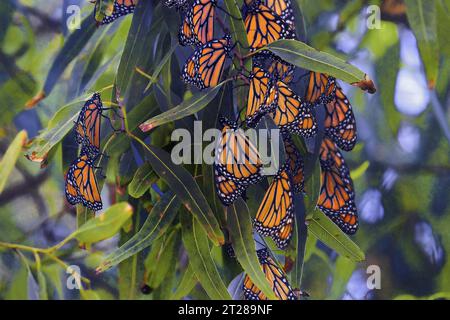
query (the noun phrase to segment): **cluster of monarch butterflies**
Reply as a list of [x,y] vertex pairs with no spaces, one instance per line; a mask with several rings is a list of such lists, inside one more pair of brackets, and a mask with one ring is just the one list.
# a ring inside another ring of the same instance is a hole
[[65,192],[68,202],[72,205],[81,204],[91,210],[96,211],[101,210],[103,206],[99,189],[95,173],[95,170],[100,168],[95,166],[95,163],[101,153],[100,150],[100,141],[101,121],[102,117],[108,117],[102,113],[109,108],[104,107],[99,93],[94,93],[92,97],[86,101],[80,112],[74,127],[77,142],[81,147],[80,155],[70,166],[65,178]]
[[[263,117],[270,116],[282,133],[287,162],[281,166],[267,189],[254,221],[254,230],[262,236],[270,236],[281,251],[288,246],[294,230],[295,216],[293,194],[303,192],[304,182],[304,163],[291,135],[298,135],[304,138],[314,137],[319,129],[313,112],[320,106],[325,107],[325,136],[320,147],[321,190],[317,205],[335,224],[348,234],[354,234],[358,227],[358,223],[353,186],[349,170],[339,149],[350,152],[356,144],[356,124],[351,106],[343,91],[334,78],[317,72],[310,72],[306,90],[302,98],[291,87],[294,77],[294,67],[269,51],[261,50],[252,55],[252,70],[240,74],[250,86],[244,121],[241,125],[234,121],[221,117],[222,132],[216,152],[214,171],[217,194],[223,205],[229,206],[245,194],[248,187],[262,180],[262,163],[257,150],[239,126],[256,127]],[[219,39],[214,37],[218,10],[224,11],[217,0],[167,0],[166,5],[176,7],[181,14],[181,23],[179,31],[179,43],[184,46],[194,46],[195,50],[187,60],[183,68],[182,77],[185,82],[201,89],[217,86],[221,80],[227,59],[232,59],[234,46],[229,32]],[[250,52],[254,52],[279,39],[296,39],[294,14],[290,0],[244,0],[242,12]],[[270,255],[267,249],[259,249],[257,253],[261,266],[278,299],[297,299],[298,295],[287,282],[285,273]],[[246,275],[243,286],[245,299],[267,299]]]

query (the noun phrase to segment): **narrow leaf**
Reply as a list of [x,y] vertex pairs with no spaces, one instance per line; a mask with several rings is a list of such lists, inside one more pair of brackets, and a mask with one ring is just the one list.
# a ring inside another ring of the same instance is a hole
[[53,62],[47,75],[43,90],[37,94],[34,98],[27,102],[26,106],[30,108],[34,106],[46,96],[50,94],[63,72],[74,58],[77,57],[86,44],[93,35],[97,29],[95,22],[93,20],[91,15],[88,15],[81,23],[80,28],[71,33]]
[[231,298],[223,281],[216,265],[210,253],[209,243],[207,235],[202,227],[194,216],[183,213],[180,216],[180,220],[182,224],[182,237],[184,246],[189,256],[190,264],[197,278],[210,298],[214,300],[230,300]]
[[311,216],[307,218],[308,232],[312,233],[317,239],[321,241],[330,248],[334,250],[341,255],[356,262],[360,262],[365,260],[364,252],[345,234],[341,231],[339,227],[335,224],[319,210],[315,210]]
[[22,148],[25,144],[27,140],[27,133],[25,130],[21,130],[16,136],[9,146],[5,153],[0,162],[0,194],[2,193],[7,182],[9,177],[13,170],[20,154],[22,150]]
[[284,60],[297,66],[305,69],[328,74],[329,75],[342,80],[348,83],[359,87],[363,90],[366,90],[370,93],[375,93],[376,89],[372,80],[362,71],[356,67],[349,64],[343,60],[328,53],[319,51],[309,46],[302,42],[295,40],[288,40],[284,39],[273,42],[266,47],[274,53],[279,56]]
[[157,179],[157,177],[152,168],[150,163],[145,163],[136,171],[132,180],[128,186],[128,191],[129,195],[135,198],[139,198],[145,194],[145,193]]
[[73,235],[76,238],[83,243],[93,243],[113,237],[133,214],[133,208],[127,202],[122,202],[114,205],[107,209],[106,211],[95,218],[88,221],[79,228]]
[[155,172],[157,173],[159,177],[167,183],[172,191],[180,198],[184,205],[199,221],[207,233],[209,238],[217,245],[224,243],[224,236],[220,228],[219,224],[210,207],[205,197],[201,191],[197,183],[190,173],[182,166],[174,165],[169,154],[158,148],[151,146],[147,146],[149,159]]
[[268,282],[262,269],[258,259],[252,233],[252,223],[249,210],[246,204],[240,199],[228,208],[228,228],[231,240],[237,259],[254,284],[270,299],[276,299],[275,295]]
[[437,19],[436,0],[404,0],[407,8],[406,12],[409,24],[414,33],[418,43],[420,54],[424,64],[427,76],[429,88],[434,88],[435,86],[439,71],[439,42],[437,36]]
[[198,112],[207,106],[215,97],[225,82],[222,83],[213,88],[206,93],[202,92],[195,94],[191,97],[177,106],[142,123],[139,127],[143,132],[149,131],[159,126],[169,122],[182,119],[190,115],[194,114]]

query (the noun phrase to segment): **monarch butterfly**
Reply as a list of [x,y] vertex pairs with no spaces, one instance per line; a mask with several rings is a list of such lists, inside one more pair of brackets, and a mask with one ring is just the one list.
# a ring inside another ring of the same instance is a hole
[[295,39],[295,34],[287,23],[278,15],[265,5],[263,4],[261,0],[253,0],[255,1],[245,0],[244,13],[245,18],[244,22],[251,51],[254,51],[279,39]]
[[299,151],[292,140],[291,136],[288,133],[283,136],[284,144],[285,151],[289,162],[289,166],[293,188],[292,188],[295,193],[301,193],[304,188],[304,162],[301,156]]
[[316,122],[310,109],[283,81],[277,81],[275,85],[271,88],[268,100],[271,110],[273,110],[271,114],[275,124],[282,130],[286,130],[304,137],[310,137],[316,134],[317,130]]
[[317,205],[325,214],[347,234],[353,234],[357,231],[358,225],[358,216],[355,204],[355,195],[352,181],[348,167],[346,165],[343,157],[336,145],[331,139],[325,137],[321,145],[319,158],[321,167],[321,190]]
[[237,124],[222,117],[220,120],[223,126],[222,133],[216,149],[216,156],[214,164],[215,181],[217,193],[223,204],[227,206],[234,202],[238,197],[242,195],[246,188],[251,184],[259,182],[262,177],[262,163],[260,157],[256,148],[244,134],[242,130],[237,128]]
[[114,128],[111,123],[109,118],[103,114],[103,111],[108,110],[113,110],[115,109],[103,107],[101,97],[99,93],[94,93],[92,97],[88,100],[86,102],[80,112],[75,125],[76,139],[78,144],[82,144],[91,157],[95,157],[100,151],[100,142],[101,118],[104,117],[108,119],[109,123],[114,131],[122,131]]
[[108,24],[114,21],[120,17],[134,12],[135,7],[138,1],[139,0],[115,0],[113,10],[111,15],[109,16],[105,16],[101,22],[98,24],[103,25]]
[[328,103],[334,100],[336,88],[336,83],[335,78],[324,75],[326,74],[311,71],[304,99],[307,102],[312,105],[320,104],[324,103]]
[[196,0],[188,9],[184,16],[182,25],[179,34],[180,45],[205,44],[213,40],[214,34],[214,25],[215,9],[217,6],[217,0]]
[[291,189],[292,187],[290,178],[288,173],[289,167],[288,161],[278,172],[267,190],[265,195],[257,212],[254,222],[254,228],[261,235],[273,237],[277,242],[277,236],[285,225],[291,223],[293,219],[294,206]]
[[104,110],[100,94],[95,92],[92,97],[88,100],[86,102],[80,112],[78,118],[76,122],[76,139],[78,143],[86,146],[86,150],[92,155],[95,156],[100,150],[100,139],[101,119],[103,110]]
[[225,62],[227,57],[232,58],[231,51],[233,47],[231,43],[231,35],[225,35],[224,38],[217,40],[213,40],[196,49],[193,54],[189,57],[184,66],[182,76],[184,82],[195,85],[200,89],[216,86],[219,82],[224,68]]
[[354,147],[357,141],[357,133],[355,117],[354,116],[351,105],[341,88],[337,83],[336,85],[335,99],[325,105],[326,112],[325,121],[325,132],[337,145],[341,149],[345,151],[351,151]]
[[97,211],[102,209],[102,202],[94,171],[95,168],[94,163],[95,160],[89,157],[88,152],[83,147],[80,156],[71,165],[66,176],[65,189],[66,198],[70,204],[74,205],[81,203],[86,207],[92,210]]
[[290,0],[265,0],[264,3],[266,6],[282,18],[291,28],[291,29],[295,30],[295,26],[294,15],[291,2]]
[[249,87],[248,100],[246,114],[246,122],[249,127],[253,127],[256,126],[260,118],[268,111],[267,109],[266,102],[271,84],[271,77],[268,73],[258,66],[254,66],[253,69],[248,78],[249,80]]
[[[269,251],[265,248],[257,250],[257,255],[263,271],[276,297],[280,300],[297,300],[297,296],[289,283],[288,283],[285,272],[279,267],[274,259],[270,255]],[[246,275],[243,284],[244,298],[247,300],[267,300],[267,298],[261,290],[255,286],[248,275]]]
[[268,51],[264,50],[253,57],[253,64],[268,71],[268,73],[271,74],[274,79],[283,81],[284,83],[289,84],[293,79],[294,71],[295,67],[293,65],[286,62],[276,55]]

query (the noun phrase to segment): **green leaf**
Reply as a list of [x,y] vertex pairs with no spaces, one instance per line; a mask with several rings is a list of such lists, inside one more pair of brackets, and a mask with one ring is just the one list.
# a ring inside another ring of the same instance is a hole
[[370,166],[370,162],[368,161],[364,161],[359,167],[351,171],[351,176],[352,180],[356,180],[362,177]]
[[77,98],[59,109],[53,116],[48,123],[47,128],[44,130],[34,139],[32,144],[27,153],[27,158],[33,161],[41,162],[46,158],[49,151],[65,137],[74,126],[74,122],[76,121],[83,102],[84,102],[85,98]]
[[248,207],[242,199],[238,199],[233,205],[229,207],[227,212],[228,216],[228,228],[231,240],[236,257],[244,270],[249,276],[253,283],[270,299],[276,300],[275,295],[268,282],[262,269],[258,259],[252,233],[252,223],[250,213]]
[[306,179],[304,188],[305,194],[304,198],[305,206],[306,213],[307,215],[315,210],[318,198],[319,199],[321,187],[321,174],[319,161],[316,160],[310,160],[313,161],[313,167],[311,175]]
[[217,245],[224,243],[224,236],[220,228],[219,224],[210,207],[205,197],[201,191],[197,183],[190,173],[183,166],[174,165],[169,154],[161,149],[151,146],[147,146],[149,160],[152,165],[154,170],[158,175],[182,201],[184,206],[197,218],[207,233],[209,238]]
[[372,94],[376,91],[373,84],[366,74],[358,68],[347,63],[343,60],[328,53],[319,51],[309,46],[302,42],[295,40],[289,40],[284,39],[273,42],[266,47],[284,60],[301,68],[318,72],[325,73],[329,75],[342,80],[350,84],[356,85],[366,89]]
[[78,56],[89,40],[94,34],[97,29],[96,24],[93,22],[91,14],[81,22],[80,28],[71,33],[67,39],[53,62],[47,75],[43,89],[37,96],[32,99],[27,103],[27,107],[32,107],[35,105],[52,91],[54,87],[65,70],[72,60]]
[[21,130],[16,136],[9,146],[2,158],[0,162],[0,194],[2,193],[7,182],[9,177],[13,170],[20,154],[21,154],[22,148],[25,144],[28,138],[26,130]]
[[124,260],[150,246],[154,240],[164,234],[176,215],[180,206],[180,202],[174,194],[168,191],[154,206],[140,230],[129,240],[119,248],[109,254],[96,270],[98,272],[103,272],[118,264]]
[[228,82],[226,80],[215,87],[206,92],[201,92],[197,93],[177,106],[146,121],[138,127],[144,132],[146,132],[166,123],[182,119],[190,115],[194,114],[198,112],[204,108],[214,99],[224,83]]
[[129,219],[133,213],[133,207],[129,204],[125,202],[121,202],[114,205],[109,208],[103,213],[93,219],[90,219],[71,235],[76,238],[82,243],[86,243],[88,244],[98,242],[110,238],[116,234],[120,229]]
[[151,186],[151,185],[157,181],[157,177],[152,168],[150,163],[146,162],[136,171],[132,180],[128,186],[128,191],[129,195],[135,198],[139,198],[145,194]]
[[324,214],[319,210],[315,210],[307,219],[308,232],[312,233],[317,239],[321,241],[330,248],[334,250],[339,254],[355,262],[361,262],[365,260],[365,256],[361,249],[336,225]]
[[163,245],[159,247],[156,255],[152,255],[153,249],[145,261],[146,272],[149,276],[147,283],[151,288],[158,288],[163,282],[170,269],[173,269],[177,262],[178,257],[177,253],[180,243],[180,236],[181,234],[179,228],[176,228],[170,232],[164,240]]
[[189,257],[190,264],[196,276],[203,288],[211,299],[216,300],[230,300],[231,298],[223,281],[216,265],[211,255],[208,238],[206,233],[195,217],[184,212],[181,213],[180,218],[182,226],[182,235],[183,243]]
[[410,26],[416,37],[421,57],[425,67],[429,88],[433,88],[435,87],[439,71],[439,42],[437,36],[437,19],[436,0],[405,0],[407,17]]
[[170,298],[170,300],[179,300],[185,297],[190,293],[197,283],[198,282],[194,272],[190,264],[189,264],[184,273],[180,282],[180,283],[177,288],[173,294]]
[[347,284],[357,265],[355,261],[350,260],[341,256],[336,259],[336,264],[334,269],[332,286],[330,292],[330,299],[340,299],[344,293]]

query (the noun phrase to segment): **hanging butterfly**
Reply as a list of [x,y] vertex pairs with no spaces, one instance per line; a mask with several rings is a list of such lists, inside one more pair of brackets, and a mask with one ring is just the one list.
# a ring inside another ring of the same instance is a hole
[[288,24],[278,15],[265,5],[263,4],[261,0],[245,0],[244,7],[244,21],[249,45],[251,51],[254,51],[280,39],[295,39],[295,34]]
[[[289,283],[288,283],[286,275],[282,268],[280,268],[275,260],[271,256],[267,248],[257,250],[258,258],[262,269],[276,297],[280,300],[297,300],[297,296]],[[243,284],[244,298],[247,300],[267,300],[267,298],[261,290],[253,283],[248,275],[246,275]]]
[[288,160],[291,177],[293,188],[292,188],[295,193],[299,193],[303,192],[304,188],[304,162],[302,157],[299,151],[295,145],[289,133],[285,133],[283,137],[285,152]]
[[181,45],[194,45],[192,44],[200,45],[205,44],[213,40],[214,36],[214,27],[215,11],[217,7],[217,0],[196,0],[189,7],[183,16],[183,21],[179,33],[179,41]]
[[224,205],[228,206],[238,198],[242,196],[248,186],[259,182],[262,178],[262,163],[258,152],[256,148],[245,135],[243,129],[238,129],[237,124],[222,117],[220,120],[223,126],[222,133],[218,143],[214,165],[215,183],[218,196]]
[[253,56],[253,61],[252,59],[254,65],[266,70],[274,79],[282,81],[287,84],[291,83],[293,79],[295,67],[293,65],[286,62],[276,55],[269,51],[263,50]]
[[268,188],[257,212],[254,222],[254,227],[255,231],[264,236],[272,236],[277,243],[277,236],[285,225],[292,222],[294,214],[294,205],[292,195],[292,186],[289,174],[289,163],[287,162],[280,169]]
[[248,100],[246,112],[246,122],[247,126],[251,127],[255,127],[258,123],[262,116],[263,116],[269,111],[266,103],[270,87],[272,82],[270,74],[258,66],[254,66],[253,69],[248,78],[249,82],[249,87]]
[[310,108],[282,81],[277,81],[271,88],[269,95],[268,102],[267,102],[271,109],[271,114],[275,124],[282,130],[286,130],[290,132],[307,138],[315,135],[317,131],[317,125]]
[[94,93],[92,97],[88,100],[86,102],[80,112],[76,122],[75,121],[76,142],[84,146],[86,152],[92,157],[94,157],[100,153],[101,120],[102,117],[107,118],[112,129],[116,132],[120,132],[122,130],[118,130],[113,127],[109,118],[102,113],[107,110],[116,110],[112,108],[104,108],[102,102],[101,97],[99,93]]
[[[97,24],[102,25],[103,25],[111,23],[117,19],[125,15],[127,15],[133,13],[138,0],[115,0],[114,2],[112,14],[103,18],[104,19]],[[96,9],[97,11],[97,7],[98,1],[96,5]],[[95,12],[94,15],[95,17]]]
[[216,86],[219,82],[221,78],[225,64],[226,58],[232,58],[232,51],[233,47],[231,43],[231,35],[226,35],[221,40],[213,40],[196,49],[193,54],[189,57],[184,66],[182,76],[184,82],[190,84],[196,85],[199,89],[203,89]]
[[95,160],[89,157],[89,152],[85,149],[83,147],[80,156],[71,165],[66,176],[65,189],[66,198],[70,204],[75,205],[79,203],[92,210],[97,211],[102,209],[102,202],[94,170],[97,168],[94,164]]
[[352,180],[350,176],[350,172],[346,164],[342,155],[334,142],[326,136],[322,142],[320,150],[321,182],[321,190],[317,205],[319,209],[323,211],[327,216],[347,234],[354,234],[358,228],[358,216],[357,209],[355,205],[355,195]]
[[336,82],[335,78],[326,75],[321,73],[310,71],[306,90],[304,100],[311,105],[315,105],[324,104],[328,103],[334,100],[336,89]]
[[326,114],[325,117],[325,132],[337,145],[341,149],[345,151],[351,151],[357,143],[357,134],[356,123],[351,104],[338,84],[336,84],[335,96],[334,100],[325,105]]

